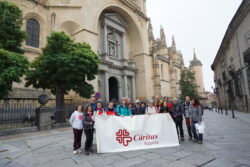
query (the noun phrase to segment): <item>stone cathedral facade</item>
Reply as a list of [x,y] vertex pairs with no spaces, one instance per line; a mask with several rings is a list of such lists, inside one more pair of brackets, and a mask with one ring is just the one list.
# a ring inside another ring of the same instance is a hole
[[[103,101],[108,101],[113,98],[118,99],[124,96],[129,97],[134,100],[137,98],[145,99],[149,99],[153,96],[167,96],[171,98],[179,96],[180,92],[178,83],[181,72],[184,68],[183,58],[181,52],[177,50],[174,38],[173,37],[171,46],[166,45],[166,37],[163,28],[160,29],[160,38],[155,38],[153,34],[153,30],[146,12],[146,0],[7,0],[16,4],[23,12],[23,29],[27,31],[29,39],[23,43],[23,48],[26,52],[25,55],[31,61],[41,53],[41,48],[46,45],[46,37],[53,31],[63,31],[69,35],[77,42],[85,42],[89,43],[94,51],[100,55],[100,64],[99,68],[100,72],[95,80],[91,81],[96,91],[101,93],[101,97]],[[31,88],[24,88],[23,84],[13,84],[14,91],[9,95],[12,97],[25,97],[34,98],[45,91]],[[78,96],[72,91],[67,98],[75,98]]]

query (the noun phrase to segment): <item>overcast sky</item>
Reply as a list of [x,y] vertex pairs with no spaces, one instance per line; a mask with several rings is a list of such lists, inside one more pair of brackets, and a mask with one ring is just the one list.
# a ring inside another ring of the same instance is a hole
[[218,50],[227,28],[231,20],[239,6],[242,0],[147,0],[147,13],[151,20],[153,26],[154,32],[154,37],[159,37],[160,31],[160,24],[164,27],[167,40],[167,45],[170,46],[172,42],[172,35],[174,35],[177,45],[177,49],[181,50],[183,54],[185,65],[189,67],[189,62],[193,57],[193,48],[195,48],[198,59],[200,59],[203,64],[203,78],[206,91],[212,91],[211,86],[214,86],[213,79],[213,71],[211,70],[211,66]]

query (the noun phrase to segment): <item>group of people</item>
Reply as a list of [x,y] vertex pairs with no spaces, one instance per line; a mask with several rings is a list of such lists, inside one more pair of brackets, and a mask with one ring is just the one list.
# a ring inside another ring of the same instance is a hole
[[202,144],[203,140],[203,135],[197,132],[195,124],[198,124],[202,122],[202,118],[203,112],[202,107],[198,99],[194,99],[191,101],[190,97],[187,96],[184,103],[182,103],[176,98],[173,99],[173,102],[169,102],[168,97],[164,97],[161,101],[159,97],[155,97],[153,100],[149,100],[148,103],[142,102],[136,99],[135,104],[131,99],[123,97],[120,104],[116,104],[115,99],[111,100],[106,108],[103,106],[102,102],[96,101],[94,97],[91,98],[89,103],[83,108],[82,106],[78,106],[76,111],[73,112],[71,116],[69,121],[73,129],[74,139],[73,150],[73,154],[81,153],[81,143],[82,133],[84,132],[86,136],[85,146],[85,150],[84,154],[89,155],[93,150],[93,144],[94,124],[96,115],[109,115],[125,117],[128,116],[148,114],[148,115],[162,113],[169,113],[175,123],[179,140],[184,142],[183,117],[185,120],[189,137],[189,140],[195,143]]

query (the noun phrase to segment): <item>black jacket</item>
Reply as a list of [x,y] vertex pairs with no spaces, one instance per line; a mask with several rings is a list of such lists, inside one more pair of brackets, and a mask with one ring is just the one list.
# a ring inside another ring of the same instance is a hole
[[164,107],[165,106],[161,106],[160,109],[160,113],[170,113],[170,110],[168,106]]
[[92,116],[91,116],[86,112],[84,112],[83,115],[83,127],[85,130],[88,129],[93,129],[94,125],[94,120],[93,122]]
[[182,105],[178,103],[177,105],[173,104],[172,109],[172,115],[174,120],[177,121],[182,121],[183,119],[184,109]]
[[144,109],[140,107],[138,108],[134,107],[133,111],[132,109],[132,114],[135,115],[141,115],[145,114],[145,110]]

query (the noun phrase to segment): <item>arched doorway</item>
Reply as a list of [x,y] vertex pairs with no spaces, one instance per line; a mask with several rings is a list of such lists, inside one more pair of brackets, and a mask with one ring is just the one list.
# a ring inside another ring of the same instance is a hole
[[109,101],[113,99],[119,100],[119,95],[118,91],[119,87],[118,86],[118,82],[116,78],[114,77],[110,77],[109,80]]

